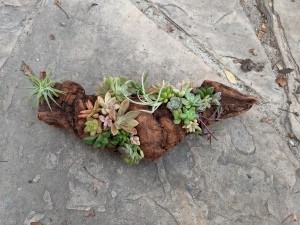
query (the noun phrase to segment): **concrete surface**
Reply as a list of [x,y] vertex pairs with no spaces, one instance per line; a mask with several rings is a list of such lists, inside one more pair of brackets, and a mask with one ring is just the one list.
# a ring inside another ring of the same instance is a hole
[[[300,112],[296,89],[299,85],[299,20],[295,20],[300,9],[299,2],[288,1],[281,3],[269,1],[230,1],[176,1],[114,0],[60,1],[69,18],[51,1],[35,1],[1,0],[0,5],[0,124],[0,170],[0,224],[7,225],[29,224],[38,221],[42,224],[70,224],[74,225],[93,224],[129,225],[136,224],[204,224],[250,224],[299,224],[300,205],[299,124],[298,117],[279,108]],[[27,91],[22,88],[29,84],[19,70],[22,60],[26,61],[36,71],[50,68],[55,79],[71,79],[82,84],[88,93],[93,93],[95,83],[105,75],[123,75],[137,80],[143,71],[148,71],[152,80],[165,79],[175,83],[183,79],[192,80],[199,84],[205,79],[217,80],[231,86],[224,73],[225,68],[231,70],[238,79],[238,85],[231,85],[242,92],[256,94],[261,103],[242,116],[222,121],[212,127],[218,139],[210,145],[205,137],[190,136],[165,157],[153,163],[145,162],[133,167],[126,166],[117,154],[92,149],[67,132],[46,125],[37,120],[35,108],[22,100]],[[249,58],[256,62],[263,62],[266,66],[262,72],[242,72],[238,64],[234,64],[232,58],[224,57]],[[287,78],[288,85],[284,90],[275,83],[278,65],[272,61],[280,58],[280,65],[295,69]],[[262,39],[258,39],[257,33],[262,20],[269,30]],[[278,54],[267,46],[265,38],[276,40]],[[248,52],[251,47],[256,49],[256,57]],[[88,175],[85,168],[104,183]],[[87,216],[90,209],[94,210],[95,216]],[[261,122],[261,118],[267,118],[269,123]]]

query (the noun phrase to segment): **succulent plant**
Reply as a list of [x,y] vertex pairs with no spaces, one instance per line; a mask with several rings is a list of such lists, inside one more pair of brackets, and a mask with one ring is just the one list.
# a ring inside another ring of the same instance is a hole
[[100,147],[102,148],[109,145],[110,135],[111,135],[109,131],[106,131],[94,136],[87,137],[83,139],[84,142],[91,145],[95,148],[99,148]]
[[183,126],[184,129],[186,129],[186,132],[189,133],[194,133],[201,134],[202,132],[201,128],[200,128],[198,123],[196,119],[195,120],[189,121],[189,123],[188,124]]
[[129,138],[131,139],[130,140],[131,144],[136,145],[140,145],[140,141],[138,136],[133,136]]
[[178,97],[172,97],[167,104],[167,108],[171,110],[172,111],[176,110],[177,109],[181,108],[182,104],[181,99]]
[[197,115],[195,107],[192,107],[188,109],[184,107],[183,110],[183,111],[180,115],[180,119],[185,123],[183,124],[188,125],[190,121],[192,121],[198,118],[198,115]]
[[142,158],[144,158],[144,154],[140,147],[138,145],[126,144],[125,142],[124,146],[123,146],[119,148],[119,152],[123,155],[123,158],[124,162],[130,165],[136,164],[140,164],[139,163]]
[[172,111],[173,118],[174,120],[173,119],[174,124],[180,124],[181,120],[181,116],[182,112],[181,108],[179,108],[177,109]]
[[99,103],[97,99],[95,102],[93,107],[93,105],[90,101],[89,99],[86,103],[87,110],[82,110],[78,116],[78,118],[99,118],[99,111],[100,113]]
[[86,125],[84,129],[84,132],[90,133],[90,136],[95,136],[93,135],[100,134],[102,131],[102,129],[100,125],[98,120],[96,119],[93,119],[86,121],[85,125]]
[[211,101],[213,105],[219,106],[222,104],[220,103],[221,97],[221,92],[218,92],[211,96],[212,100]]
[[191,83],[188,81],[184,81],[182,85],[181,86],[180,90],[179,90],[175,88],[173,88],[173,92],[177,95],[175,96],[182,97],[187,93],[191,92],[192,90]]
[[210,106],[210,99],[206,98],[208,99],[201,100],[201,104],[198,106],[197,111],[199,112],[203,112],[208,108],[210,108],[207,106]]
[[128,96],[132,94],[129,91],[130,86],[131,84],[126,78],[122,77],[118,76],[120,77],[106,77],[104,78],[102,83],[97,85],[96,91],[96,95],[100,96],[104,96],[107,92],[110,92],[112,96],[116,97],[117,100],[121,101],[125,99],[127,95]]
[[109,115],[112,120],[114,121],[111,127],[111,131],[113,135],[116,135],[118,132],[118,130],[122,129],[132,134],[137,134],[137,130],[134,128],[138,125],[138,121],[134,119],[139,115],[139,112],[137,111],[132,111],[126,112],[129,106],[129,101],[130,100],[126,99],[120,104],[120,107],[117,113],[115,110],[111,110]]
[[174,96],[173,88],[171,86],[167,86],[162,89],[160,97],[158,98],[160,102],[166,103],[168,102],[170,98]]
[[31,70],[28,70],[26,74],[33,85],[33,87],[27,87],[27,89],[31,89],[31,92],[27,98],[29,100],[32,96],[36,96],[35,100],[35,104],[37,108],[44,100],[46,102],[50,110],[52,111],[52,109],[50,105],[50,101],[54,102],[55,104],[59,106],[59,105],[54,98],[59,96],[59,95],[65,93],[62,91],[54,88],[56,81],[51,81],[49,77],[49,74],[45,72],[44,71],[40,73],[40,78],[37,77],[31,74]]
[[[142,77],[141,85],[140,86],[138,85],[136,83],[136,86],[138,86],[137,93],[136,93],[139,100],[140,101],[135,101],[131,99],[127,96],[126,98],[131,102],[138,105],[150,106],[151,108],[151,110],[138,110],[148,113],[153,113],[156,109],[160,108],[158,107],[164,102],[160,101],[160,98],[163,88],[167,86],[167,84],[163,81],[158,91],[157,87],[153,87],[148,90],[146,90],[146,87],[145,87],[147,79],[147,75],[143,74]],[[130,82],[135,83],[132,81],[127,81]]]
[[198,107],[197,110],[198,112],[202,112],[206,110],[206,109],[211,107],[213,105],[217,106],[221,106],[220,99],[221,101],[221,92],[218,92],[212,95],[207,95],[203,98],[201,99],[201,103]]
[[110,144],[112,144],[112,146],[122,146],[126,143],[130,144],[130,138],[132,134],[129,133],[123,130],[119,130],[119,132],[114,136],[112,136],[112,140],[111,138]]
[[103,128],[106,129],[109,127],[109,129],[112,125],[112,119],[108,116],[104,117],[106,116],[100,115],[99,118],[100,121],[103,122]]
[[193,93],[188,92],[183,96],[185,97],[181,99],[183,105],[187,108],[196,107],[200,106],[201,102],[201,100],[199,96],[193,94]]
[[109,114],[111,110],[115,110],[119,108],[120,106],[117,102],[117,101],[116,97],[112,97],[110,93],[111,92],[106,92],[104,99],[100,96],[97,97],[97,101],[98,101],[101,107],[101,112],[104,116],[105,115]]
[[199,95],[201,99],[203,99],[207,96],[211,96],[212,95],[214,91],[214,87],[207,87],[209,88],[204,87],[200,87],[199,89],[195,91],[196,95]]
[[150,93],[150,97],[153,99],[157,99],[157,97],[160,102],[166,103],[170,100],[169,99],[175,95],[173,91],[173,87],[169,84],[164,81],[163,82],[156,85],[151,85],[153,86],[148,89],[148,93]]

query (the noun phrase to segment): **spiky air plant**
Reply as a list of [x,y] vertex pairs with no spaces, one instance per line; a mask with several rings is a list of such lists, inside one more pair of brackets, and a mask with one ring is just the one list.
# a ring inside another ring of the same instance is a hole
[[46,102],[50,110],[52,111],[52,109],[50,103],[51,101],[55,103],[56,105],[60,106],[55,99],[56,98],[61,94],[65,93],[64,92],[55,88],[54,87],[57,82],[58,81],[53,81],[49,79],[49,74],[44,71],[40,73],[40,78],[36,77],[32,73],[27,71],[25,74],[29,79],[33,85],[32,87],[28,87],[26,88],[32,90],[27,98],[28,99],[29,99],[34,96],[35,96],[35,98],[34,102],[37,108],[44,100]]

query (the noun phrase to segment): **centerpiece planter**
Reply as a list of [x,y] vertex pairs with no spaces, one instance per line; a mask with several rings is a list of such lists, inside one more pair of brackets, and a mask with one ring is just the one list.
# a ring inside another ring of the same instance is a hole
[[[252,96],[243,94],[232,88],[217,82],[205,80],[200,87],[191,87],[190,82],[184,82],[178,89],[168,83],[163,82],[159,84],[146,87],[146,76],[142,77],[141,84],[121,77],[109,77],[104,79],[97,89],[95,95],[86,95],[84,88],[79,84],[73,81],[51,82],[45,71],[40,74],[40,78],[33,76],[30,68],[26,64],[22,66],[24,72],[31,80],[37,95],[36,101],[38,108],[38,118],[45,123],[67,130],[94,147],[119,152],[127,164],[136,164],[143,159],[153,161],[161,157],[184,139],[188,134],[206,134],[210,139],[213,135],[208,126],[221,120],[238,115],[250,109],[257,100]],[[43,79],[48,79],[48,83],[49,93],[42,83]],[[40,90],[43,85],[45,89]]]

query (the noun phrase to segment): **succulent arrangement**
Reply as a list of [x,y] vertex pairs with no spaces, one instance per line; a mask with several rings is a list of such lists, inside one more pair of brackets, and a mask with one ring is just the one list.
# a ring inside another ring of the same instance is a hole
[[[139,138],[137,134],[136,126],[138,125],[137,117],[141,111],[148,113],[152,113],[159,108],[162,104],[166,104],[168,109],[171,111],[174,119],[174,124],[181,124],[187,133],[203,134],[202,129],[198,121],[202,112],[214,105],[218,109],[220,108],[220,92],[214,93],[214,87],[193,89],[190,82],[184,82],[178,89],[166,82],[161,83],[147,87],[147,76],[143,74],[141,83],[134,82],[123,77],[107,77],[103,79],[102,83],[98,84],[96,91],[97,99],[93,105],[89,100],[86,104],[87,109],[80,112],[78,117],[86,119],[85,127],[84,131],[89,133],[89,137],[84,138],[85,142],[92,145],[95,148],[113,147],[118,149],[126,163],[131,164],[137,164],[144,156],[143,152],[140,146]],[[141,105],[148,106],[149,110],[132,111],[128,110],[130,103]]]
[[[177,88],[169,83],[164,81],[158,84],[149,86],[147,84],[147,75],[143,74],[141,82],[137,82],[121,77],[105,77],[102,82],[97,85],[96,92],[96,100],[92,103],[89,99],[85,104],[85,109],[80,111],[77,116],[79,120],[85,120],[85,124],[84,131],[87,137],[83,138],[84,142],[91,145],[95,148],[115,148],[120,152],[124,161],[128,164],[138,164],[144,157],[144,153],[140,146],[140,141],[136,127],[140,124],[137,119],[138,115],[142,112],[147,113],[154,113],[158,108],[164,104],[170,111],[173,117],[173,123],[180,126],[188,133],[203,134],[206,129],[210,137],[213,136],[203,122],[203,118],[202,114],[205,110],[214,106],[216,117],[221,114],[222,110],[220,102],[221,96],[220,92],[215,93],[213,87],[208,87],[192,88],[191,82],[184,82]],[[33,84],[31,95],[36,95],[36,104],[38,105],[45,100],[51,111],[50,100],[57,104],[55,98],[63,92],[54,88],[55,82],[50,80],[48,74],[45,73],[41,78],[38,78],[29,73],[27,75]],[[142,110],[130,110],[130,104],[135,104],[145,106]]]

